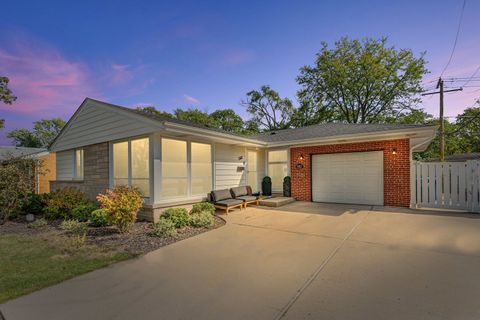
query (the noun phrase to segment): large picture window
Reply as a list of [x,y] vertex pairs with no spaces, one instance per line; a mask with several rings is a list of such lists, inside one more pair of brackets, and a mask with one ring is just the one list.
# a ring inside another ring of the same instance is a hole
[[192,195],[205,195],[212,190],[212,154],[211,145],[207,144],[191,142],[191,191]]
[[284,177],[288,175],[288,150],[277,150],[273,151],[268,151],[268,174],[272,180],[272,191],[281,191],[283,188],[283,181]]
[[162,197],[166,198],[179,197],[186,197],[188,193],[188,177],[187,154],[187,141],[168,139],[163,138],[161,141],[162,161],[162,179],[161,188]]
[[112,148],[113,154],[113,185],[116,186],[122,185],[133,186],[137,186],[144,197],[150,197],[149,162],[149,138],[142,138],[122,142],[114,143]]

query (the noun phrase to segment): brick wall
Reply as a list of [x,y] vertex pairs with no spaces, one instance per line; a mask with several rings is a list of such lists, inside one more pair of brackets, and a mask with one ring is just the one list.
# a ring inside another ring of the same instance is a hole
[[95,200],[97,194],[105,191],[109,186],[109,150],[108,143],[102,143],[84,147],[84,177],[83,181],[51,181],[50,186],[52,190],[68,187],[74,187],[84,192],[89,199]]
[[[300,147],[291,149],[291,172],[292,196],[298,200],[311,201],[311,174],[310,161],[311,155],[316,154],[334,153],[364,151],[383,151],[384,167],[384,205],[389,206],[394,206],[409,207],[410,203],[410,164],[409,143],[409,139],[400,139],[398,140],[391,140],[357,143]],[[303,164],[304,169],[297,169],[295,166],[299,163]],[[300,154],[303,154],[304,160],[299,160]],[[396,155],[392,154],[393,149],[396,149]]]

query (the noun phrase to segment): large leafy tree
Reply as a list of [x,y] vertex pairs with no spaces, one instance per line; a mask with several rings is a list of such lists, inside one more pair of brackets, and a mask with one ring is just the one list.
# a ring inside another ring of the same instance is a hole
[[18,129],[11,131],[7,134],[7,137],[13,139],[13,143],[17,146],[22,147],[42,147],[47,148],[55,138],[65,124],[64,120],[60,118],[55,118],[51,119],[44,119],[34,122],[34,126],[32,131],[25,129]]
[[456,128],[454,132],[449,134],[459,139],[461,151],[465,153],[474,152],[480,152],[480,107],[474,107],[465,109],[463,113],[456,118]]
[[267,85],[263,85],[259,90],[253,90],[247,93],[247,99],[241,102],[252,116],[251,120],[257,124],[259,129],[263,131],[271,131],[289,128],[291,125],[292,117],[294,113],[295,109],[290,99],[286,98],[281,98],[279,94]]
[[170,113],[163,111],[158,110],[153,106],[146,106],[144,107],[137,107],[135,110],[138,112],[150,115],[158,116],[164,118],[173,118],[174,116]]
[[317,116],[319,121],[327,119],[333,121],[342,121],[350,123],[371,123],[380,122],[389,117],[395,117],[402,112],[416,106],[420,100],[418,94],[422,91],[421,82],[422,76],[426,74],[425,61],[422,54],[417,58],[410,49],[397,49],[392,46],[387,46],[387,38],[376,39],[352,40],[345,37],[335,43],[335,48],[329,48],[327,43],[322,43],[322,47],[317,54],[315,64],[301,68],[297,81],[301,87],[297,95],[302,105],[323,115]]
[[[455,122],[449,122],[448,120],[444,120],[445,133],[445,154],[450,155],[460,153],[480,152],[480,107],[472,107],[464,110],[464,112],[456,117]],[[439,157],[439,136],[437,136],[428,147],[426,151],[415,155],[415,159],[430,159]],[[437,125],[440,123],[438,118],[434,119],[430,117],[425,120],[425,124]]]
[[[14,96],[12,91],[8,87],[9,82],[9,78],[8,77],[0,76],[0,101],[6,104],[12,104],[17,98],[18,97]],[[4,124],[4,119],[0,119],[0,128],[3,128]]]
[[174,110],[175,119],[176,118],[180,120],[188,121],[200,124],[211,127],[216,127],[216,123],[214,119],[210,117],[208,113],[200,110],[196,108],[190,108],[185,110],[178,108]]
[[244,130],[244,122],[242,118],[232,109],[220,109],[211,113],[210,116],[214,121],[217,127],[223,130],[230,132],[239,133]]

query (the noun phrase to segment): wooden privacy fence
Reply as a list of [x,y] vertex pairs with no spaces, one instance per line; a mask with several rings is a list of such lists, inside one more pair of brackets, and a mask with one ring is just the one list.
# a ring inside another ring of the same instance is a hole
[[480,213],[480,161],[477,160],[462,162],[421,162],[415,161],[412,163],[411,182],[411,197],[412,207],[417,208],[441,208],[446,209],[461,210]]

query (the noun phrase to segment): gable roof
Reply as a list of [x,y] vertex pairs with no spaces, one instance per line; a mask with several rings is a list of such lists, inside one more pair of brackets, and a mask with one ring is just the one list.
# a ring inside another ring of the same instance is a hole
[[[67,150],[67,144],[58,142],[67,138],[75,140],[76,144],[69,143],[68,148],[75,148],[81,146],[80,137],[70,134],[69,138],[68,133],[71,127],[78,127],[72,130],[78,132],[81,126],[74,124],[75,119],[86,112],[99,113],[99,109],[104,109],[103,113],[113,113],[107,117],[116,116],[118,121],[123,122],[122,133],[117,132],[108,139],[103,137],[104,142],[159,130],[188,133],[194,135],[210,136],[220,139],[229,139],[236,142],[260,146],[278,146],[290,143],[299,143],[315,139],[320,140],[329,140],[336,138],[372,137],[376,135],[392,135],[397,134],[408,135],[415,135],[411,132],[422,132],[422,141],[431,140],[436,132],[436,126],[400,124],[364,124],[330,123],[313,125],[299,128],[287,129],[253,135],[244,135],[225,131],[221,129],[192,122],[145,113],[129,108],[89,98],[86,98],[55,139],[50,146],[51,150]],[[89,137],[88,143],[83,145],[98,143],[102,140]],[[86,120],[96,121],[98,117],[94,116],[87,116]],[[88,121],[82,120],[88,123],[83,126],[91,126],[94,131],[102,131],[92,126]],[[130,128],[126,123],[136,124],[129,133]]]

